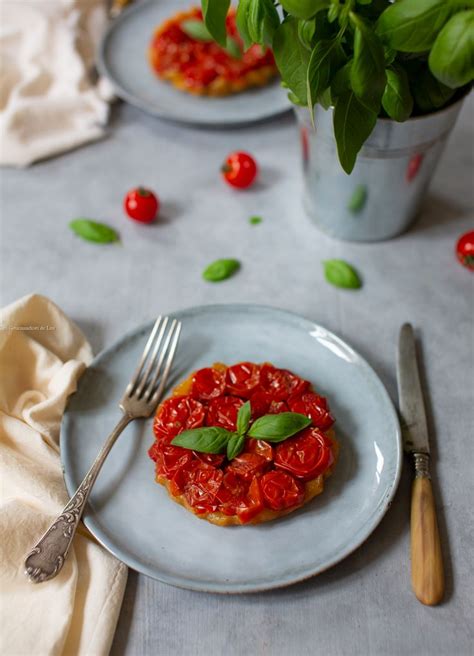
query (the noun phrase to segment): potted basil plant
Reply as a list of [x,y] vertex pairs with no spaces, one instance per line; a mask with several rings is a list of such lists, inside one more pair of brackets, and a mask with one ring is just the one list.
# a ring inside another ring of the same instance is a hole
[[[238,0],[237,24],[246,48],[254,43],[271,46],[282,80],[297,111],[301,133],[305,181],[305,208],[323,231],[341,239],[371,241],[389,238],[405,230],[419,211],[423,196],[474,76],[474,0],[279,0]],[[231,0],[201,0],[205,23],[214,39],[225,46],[225,19]]]

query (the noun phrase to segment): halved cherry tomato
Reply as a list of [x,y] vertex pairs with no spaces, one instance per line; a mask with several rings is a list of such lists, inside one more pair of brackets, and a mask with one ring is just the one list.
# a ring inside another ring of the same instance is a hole
[[200,402],[188,396],[175,396],[164,401],[154,420],[153,430],[157,438],[169,441],[178,434],[184,430],[198,428],[204,424],[205,414],[205,408]]
[[260,479],[260,486],[262,491],[264,504],[269,508],[277,511],[299,505],[303,502],[305,493],[304,485],[290,474],[280,470],[273,470],[263,475]]
[[456,253],[459,260],[463,265],[472,271],[474,271],[474,231],[470,231],[461,236],[458,241],[456,245]]
[[284,369],[279,369],[269,365],[263,365],[260,378],[262,389],[270,393],[275,400],[287,400],[290,395],[304,392],[309,386],[309,382],[304,380],[290,372]]
[[227,469],[247,480],[251,480],[256,474],[259,474],[267,468],[268,462],[267,458],[259,454],[246,452],[241,454],[232,460]]
[[213,368],[204,368],[197,371],[193,376],[192,389],[192,395],[200,400],[207,401],[221,396],[224,394],[225,386],[225,374]]
[[227,369],[226,374],[227,391],[232,394],[246,398],[250,397],[253,391],[259,385],[260,377],[260,367],[253,363],[247,362],[243,362],[232,366]]
[[150,447],[148,451],[148,455],[155,463],[158,456],[158,451],[160,447],[161,443],[157,440],[155,440],[151,447]]
[[247,439],[245,446],[244,453],[253,453],[264,457],[267,461],[271,462],[273,459],[273,449],[271,445],[267,442],[262,440],[252,439]]
[[249,487],[249,482],[244,479],[233,472],[229,470],[224,473],[222,484],[217,494],[217,497],[220,503],[219,508],[220,511],[227,515],[232,515],[236,514],[237,510],[243,503],[247,494]]
[[150,190],[142,187],[138,187],[128,192],[124,200],[124,207],[125,211],[130,218],[139,222],[146,223],[152,222],[155,218],[159,210],[159,201],[156,195]]
[[223,471],[214,467],[200,462],[198,466],[192,469],[184,488],[184,495],[187,501],[199,515],[200,514],[215,511],[219,505],[219,501],[217,495],[223,479]]
[[250,485],[246,499],[237,509],[236,513],[242,523],[247,523],[250,521],[263,510],[264,506],[263,497],[258,477],[254,477]]
[[304,392],[306,393],[293,395],[288,400],[290,411],[306,415],[312,419],[314,426],[322,430],[327,430],[333,425],[334,420],[329,411],[326,399],[312,392]]
[[311,480],[324,473],[334,461],[330,440],[322,433],[317,429],[309,427],[296,436],[285,441],[277,445],[275,449],[275,465],[286,470],[295,476],[303,480]]
[[227,183],[236,188],[248,188],[254,181],[258,171],[257,165],[253,157],[246,152],[232,152],[227,158],[221,169],[223,176]]
[[190,463],[193,459],[193,454],[190,450],[164,443],[160,443],[156,451],[156,473],[165,476],[169,478],[173,477],[176,472]]
[[235,431],[238,412],[244,402],[242,399],[235,396],[224,396],[212,400],[209,405],[207,415],[206,422],[207,426],[216,426],[224,428],[230,431]]
[[219,467],[223,462],[225,458],[224,454],[213,454],[195,451],[193,451],[194,456],[203,463],[211,465],[215,467]]

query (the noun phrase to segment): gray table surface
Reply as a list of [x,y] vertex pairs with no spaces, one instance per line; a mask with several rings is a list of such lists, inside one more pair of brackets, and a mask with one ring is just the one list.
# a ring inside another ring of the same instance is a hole
[[[302,211],[299,145],[292,115],[257,126],[227,131],[197,130],[161,122],[123,104],[115,109],[108,139],[22,171],[4,170],[1,175],[1,259],[2,305],[32,291],[48,295],[83,328],[96,352],[155,314],[197,304],[239,302],[274,304],[312,318],[345,338],[370,361],[396,400],[394,357],[399,324],[409,319],[421,334],[434,456],[434,481],[447,577],[446,601],[436,609],[422,606],[411,594],[409,574],[409,506],[411,471],[406,466],[393,506],[368,541],[342,563],[318,577],[286,589],[256,595],[219,596],[176,589],[131,572],[111,654],[170,656],[256,655],[260,656],[440,654],[472,654],[472,586],[474,371],[473,299],[474,275],[457,264],[453,252],[456,237],[474,226],[472,113],[473,97],[466,103],[433,182],[420,219],[405,235],[388,242],[369,245],[337,242],[318,232]],[[252,192],[237,193],[219,180],[219,164],[232,149],[249,149],[258,159],[262,168],[260,181]],[[124,191],[138,183],[156,188],[164,204],[159,223],[146,227],[125,220],[121,207]],[[122,234],[123,246],[99,246],[82,242],[70,233],[67,223],[76,216],[88,216],[114,224]],[[364,288],[359,292],[339,291],[325,283],[320,260],[340,256],[354,263],[364,275]],[[205,264],[222,255],[242,259],[241,273],[218,286],[203,282],[200,275]],[[251,227],[246,219],[255,213],[265,218],[263,224]]]

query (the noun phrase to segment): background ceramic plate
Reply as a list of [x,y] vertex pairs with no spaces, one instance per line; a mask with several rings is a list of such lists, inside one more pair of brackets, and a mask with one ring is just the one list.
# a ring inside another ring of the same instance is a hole
[[[331,408],[337,420],[336,429],[341,446],[340,460],[322,495],[284,519],[257,526],[219,527],[199,519],[168,498],[165,489],[154,482],[154,463],[147,457],[147,450],[153,441],[152,420],[135,422],[126,429],[109,456],[93,490],[85,520],[86,525],[103,545],[132,568],[165,582],[192,589],[219,592],[242,592],[263,590],[289,584],[318,573],[341,560],[365,540],[382,518],[395,492],[401,470],[401,442],[397,416],[383,385],[368,364],[342,340],[313,322],[281,310],[249,305],[219,305],[194,308],[173,314],[184,323],[176,360],[176,378],[181,379],[197,368],[219,361],[230,364],[243,360],[268,361],[291,370],[312,382],[317,390],[329,397]],[[88,469],[106,436],[119,418],[118,402],[140,355],[152,323],[142,327],[99,355],[81,378],[78,391],[70,401],[61,429],[61,452],[68,492],[72,494]]]
[[148,112],[159,117],[197,125],[222,126],[241,124],[262,120],[289,110],[290,104],[287,95],[277,80],[264,87],[222,98],[195,97],[176,89],[170,84],[159,80],[152,71],[148,62],[147,50],[155,28],[164,20],[180,10],[199,4],[199,0],[146,0],[132,6],[112,22],[102,41],[97,62],[100,73],[110,79],[118,96]]

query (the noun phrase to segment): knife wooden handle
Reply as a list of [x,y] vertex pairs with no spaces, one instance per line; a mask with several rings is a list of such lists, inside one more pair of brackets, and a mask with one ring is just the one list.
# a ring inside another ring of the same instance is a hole
[[411,554],[412,584],[414,592],[419,601],[426,605],[436,605],[442,600],[444,593],[444,573],[440,541],[433,492],[428,470],[429,456],[423,454],[415,456],[416,477],[413,483],[411,506]]

